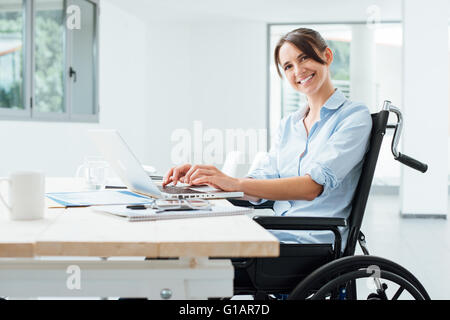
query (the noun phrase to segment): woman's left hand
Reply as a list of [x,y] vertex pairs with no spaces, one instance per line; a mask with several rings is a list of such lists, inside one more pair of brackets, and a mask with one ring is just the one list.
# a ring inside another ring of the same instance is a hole
[[236,191],[240,191],[240,179],[228,176],[215,167],[210,165],[193,165],[189,170],[184,177],[184,182],[191,185],[197,185],[206,184],[215,188],[231,192]]

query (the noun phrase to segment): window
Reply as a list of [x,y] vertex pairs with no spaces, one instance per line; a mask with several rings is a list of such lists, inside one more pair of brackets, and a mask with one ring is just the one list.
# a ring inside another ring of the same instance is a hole
[[[97,52],[98,12],[98,0],[9,0],[0,4],[0,119],[26,119],[64,121],[82,121],[91,122],[98,121],[98,56]],[[81,23],[73,28],[68,27],[67,19]]]
[[0,105],[3,110],[9,114],[18,114],[25,109],[24,104],[24,52],[24,21],[21,6],[22,8],[21,0],[17,0],[0,5]]
[[34,36],[35,40],[34,53],[34,105],[35,113],[64,113],[66,109],[64,102],[64,39],[65,33],[63,0],[54,1],[49,4],[46,0],[35,0],[35,17]]

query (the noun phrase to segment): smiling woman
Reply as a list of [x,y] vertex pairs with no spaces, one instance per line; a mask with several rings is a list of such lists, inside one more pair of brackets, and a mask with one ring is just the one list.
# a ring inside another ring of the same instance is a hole
[[[319,33],[311,29],[301,28],[289,32],[280,39],[274,51],[275,61],[280,77],[286,77],[293,89],[304,94],[307,98],[307,105],[286,117],[281,122],[270,151],[260,164],[250,171],[245,178],[236,178],[228,176],[213,166],[187,164],[172,168],[165,177],[163,185],[180,181],[193,185],[206,184],[227,191],[244,191],[245,198],[255,204],[260,204],[268,200],[274,200],[274,211],[277,216],[299,216],[348,218],[351,210],[351,203],[361,171],[363,159],[367,149],[372,125],[372,121],[369,110],[364,104],[352,102],[339,90],[334,88],[330,74],[330,67],[333,61],[333,53]],[[272,231],[281,241],[304,243],[333,243],[334,237],[331,232],[304,232]],[[342,250],[344,250],[348,231],[342,227]]]
[[309,108],[313,111],[308,114],[307,118],[311,126],[319,117],[317,112],[324,103],[323,97],[328,97],[333,93],[334,89],[331,79],[329,69],[333,59],[333,54],[326,42],[318,32],[314,30],[306,28],[300,28],[286,34],[281,38],[275,48],[274,55],[275,62],[278,74],[282,77],[280,65],[285,73],[286,78],[294,89],[304,94],[308,97]]
[[315,47],[320,52],[324,52],[328,47],[326,42],[318,32],[314,30],[305,28],[300,28],[295,30],[295,32],[290,32],[280,39],[275,49],[274,59],[278,74],[282,77],[282,73],[280,72],[279,65],[280,62],[279,57],[281,48],[286,42],[291,43],[303,53],[302,57],[304,58],[309,57],[319,63],[323,64],[327,63],[317,54]]

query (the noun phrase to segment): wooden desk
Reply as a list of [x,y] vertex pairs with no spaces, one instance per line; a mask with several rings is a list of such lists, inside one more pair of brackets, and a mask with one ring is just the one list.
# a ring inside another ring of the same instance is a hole
[[[33,296],[143,296],[161,298],[161,289],[172,287],[172,298],[205,298],[211,296],[228,296],[232,294],[233,269],[229,260],[209,260],[208,257],[273,257],[279,255],[279,242],[274,236],[246,216],[232,216],[135,222],[129,222],[114,216],[95,212],[90,208],[72,208],[68,209],[48,209],[44,220],[30,221],[10,221],[5,214],[0,215],[0,257],[30,258],[32,259],[0,259],[0,295],[12,296],[26,294]],[[64,178],[52,178],[46,180],[46,192],[82,190],[82,181]],[[67,286],[69,266],[77,266],[89,281],[81,281],[86,284],[79,289],[71,289]],[[92,261],[92,257],[127,257],[118,262],[115,258]],[[166,260],[156,260],[169,257],[180,259]],[[156,258],[144,261],[143,257]],[[226,204],[226,200],[215,200]],[[141,257],[140,261],[130,257]],[[29,285],[38,282],[39,286]]]

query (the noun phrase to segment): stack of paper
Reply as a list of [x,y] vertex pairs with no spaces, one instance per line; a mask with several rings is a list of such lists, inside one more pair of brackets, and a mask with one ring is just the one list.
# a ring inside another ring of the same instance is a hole
[[126,218],[130,221],[141,221],[154,220],[173,219],[186,218],[209,217],[219,216],[238,215],[252,213],[253,208],[229,206],[212,206],[210,210],[197,210],[175,211],[166,211],[160,212],[149,208],[142,210],[138,210],[126,208],[126,206],[110,205],[105,206],[98,206],[94,207],[95,211],[107,213]]

